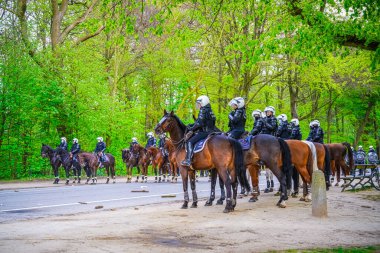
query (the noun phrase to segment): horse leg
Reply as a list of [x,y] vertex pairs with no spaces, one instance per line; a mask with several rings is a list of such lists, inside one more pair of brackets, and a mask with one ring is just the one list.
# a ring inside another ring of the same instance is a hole
[[232,195],[231,186],[231,180],[227,172],[227,169],[225,169],[220,172],[219,171],[220,178],[221,176],[225,184],[227,193],[226,205],[224,211],[222,212],[227,213],[233,211]]
[[155,164],[152,164],[152,168],[154,172],[155,176],[155,181],[153,182],[157,183],[158,181],[157,172],[157,168]]
[[214,168],[211,172],[211,191],[209,199],[206,201],[205,206],[212,206],[212,204],[215,199],[215,189],[217,174],[215,169]]
[[293,165],[293,171],[292,175],[293,183],[293,193],[290,195],[294,198],[298,198],[299,192],[299,174],[298,172],[294,167]]
[[336,182],[335,186],[339,186],[340,180],[340,176],[341,172],[339,162],[335,161],[335,167],[337,178],[337,184]]
[[197,205],[198,199],[196,191],[195,176],[195,171],[192,170],[187,173],[189,173],[190,183],[191,188],[192,192],[193,204],[192,202],[191,208],[197,208]]
[[76,164],[78,175],[78,184],[82,183],[81,182],[81,178],[82,168],[79,163],[77,164]]
[[110,166],[108,165],[106,166],[105,166],[107,174],[107,177],[106,184],[108,184],[110,179]]
[[[223,201],[226,199],[225,188],[224,183],[221,177],[219,176],[218,175],[219,180],[217,181],[219,181],[219,185],[221,190],[221,197],[217,200],[216,205],[223,205]],[[215,173],[217,176],[217,172],[215,168],[214,171],[215,169]]]
[[188,207],[189,198],[188,189],[188,172],[187,168],[182,168],[180,171],[182,179],[183,184],[184,198],[184,202],[181,208],[183,209],[187,209]]
[[141,172],[140,166],[137,166],[137,177],[135,181],[137,183],[138,183],[139,177],[139,176]]
[[70,167],[66,166],[65,167],[66,179],[66,183],[64,184],[68,185],[70,180],[69,179],[69,171]]
[[54,173],[55,178],[53,184],[58,184],[59,180],[58,167],[59,166],[53,165],[52,165]]
[[252,164],[248,164],[247,167],[251,177],[252,189],[252,196],[249,200],[249,202],[255,202],[258,200],[259,190],[259,174],[258,176],[259,170],[259,166],[254,165]]

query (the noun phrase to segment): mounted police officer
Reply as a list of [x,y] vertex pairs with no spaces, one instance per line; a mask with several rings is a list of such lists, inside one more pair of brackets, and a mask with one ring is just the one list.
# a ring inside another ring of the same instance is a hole
[[302,135],[299,125],[299,120],[295,118],[291,120],[291,133],[289,139],[300,140],[302,140]]
[[311,127],[311,129],[309,135],[307,139],[307,141],[315,142],[323,144],[324,143],[323,138],[324,134],[323,130],[320,126],[320,122],[317,120],[315,120],[310,123]]
[[279,125],[277,132],[277,137],[279,137],[285,140],[289,139],[289,138],[291,134],[291,126],[288,122],[287,120],[287,116],[284,114],[280,114],[277,118],[280,124]]
[[246,114],[245,103],[243,98],[242,97],[238,97],[233,99],[232,99],[229,104],[232,107],[233,111],[231,111],[228,117],[229,117],[229,124],[228,122],[229,131],[227,132],[228,136],[235,139],[239,139],[244,132],[245,132]]
[[270,106],[267,106],[264,111],[266,116],[263,120],[263,125],[262,129],[261,134],[267,134],[275,136],[276,135],[278,126],[277,121],[275,117],[275,112],[274,107]]
[[67,151],[68,151],[68,146],[67,142],[66,137],[61,137],[61,141],[57,148],[61,148]]
[[77,155],[80,151],[81,150],[78,139],[76,138],[73,139],[73,144],[70,151],[70,156],[72,157],[73,161],[78,163],[78,159]]
[[147,143],[145,147],[146,148],[150,148],[148,147],[154,146],[155,148],[156,144],[156,139],[154,137],[153,133],[151,132],[150,131],[147,135],[148,139]]
[[371,164],[378,164],[379,160],[378,162],[378,156],[375,151],[372,145],[371,147],[370,145],[369,150],[367,156],[368,163]]
[[129,150],[132,152],[133,146],[135,144],[139,144],[137,139],[138,138],[134,137],[133,136],[132,141],[130,144]]
[[189,132],[185,135],[186,147],[186,155],[185,160],[181,161],[181,165],[186,166],[191,166],[191,160],[193,153],[193,147],[195,143],[202,139],[206,138],[209,134],[215,130],[215,124],[216,118],[211,108],[210,101],[208,97],[204,95],[201,96],[196,99],[196,106],[200,111],[197,119],[193,125],[189,125],[188,128]]
[[253,128],[250,133],[250,135],[254,136],[259,134],[262,130],[263,124],[264,123],[262,119],[262,114],[261,110],[257,109],[252,112],[252,116],[254,120],[254,123]]
[[100,157],[99,155],[100,166],[102,166],[102,163],[106,160],[104,150],[105,152],[106,146],[107,145],[103,142],[103,138],[101,137],[97,137],[97,141],[98,141],[96,145],[96,147],[94,151],[94,153],[97,155],[100,151],[101,153]]

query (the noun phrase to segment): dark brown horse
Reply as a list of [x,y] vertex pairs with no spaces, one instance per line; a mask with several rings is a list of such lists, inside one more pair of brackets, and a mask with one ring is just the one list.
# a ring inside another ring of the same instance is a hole
[[59,175],[58,170],[59,168],[62,164],[59,158],[56,153],[56,150],[52,148],[48,145],[42,144],[41,151],[41,156],[44,158],[49,158],[50,162],[50,164],[52,167],[55,178],[53,184],[58,184],[59,180]]
[[58,147],[56,150],[56,153],[64,168],[66,173],[66,185],[68,185],[70,180],[69,177],[69,171],[72,169],[74,173],[74,179],[73,183],[77,183],[76,182],[77,179],[79,184],[81,180],[81,172],[82,168],[78,162],[74,161],[72,156],[71,156],[69,152],[62,148]]
[[[259,175],[260,167],[264,165],[271,170],[278,179],[280,183],[281,195],[277,205],[281,207],[286,207],[285,199],[286,201],[288,198],[286,188],[286,178],[291,176],[291,172],[292,168],[291,163],[291,155],[288,146],[284,140],[265,134],[259,134],[252,138],[250,149],[244,152],[244,159],[246,168],[248,169],[251,176],[252,188],[252,198],[248,201],[253,202],[257,201],[259,193]],[[246,182],[241,182],[243,187],[248,189],[249,187]]]
[[[336,143],[326,144],[327,147],[330,153],[332,175],[334,176],[336,172],[337,180],[336,186],[338,186],[340,181],[341,168],[346,176],[350,174],[350,172],[354,167],[353,153],[351,149],[351,147],[349,143],[343,142],[345,143]],[[349,162],[348,166],[345,161],[346,154],[348,157]],[[332,178],[332,182],[334,180],[333,176]]]
[[168,113],[164,110],[164,115],[155,128],[156,134],[161,134],[165,132],[169,132],[171,138],[175,148],[177,166],[180,168],[180,172],[182,177],[184,194],[184,202],[181,208],[187,208],[189,200],[188,187],[188,179],[190,176],[190,182],[193,198],[193,202],[191,207],[196,208],[198,201],[195,184],[195,170],[207,170],[215,168],[220,176],[223,180],[227,190],[227,203],[224,212],[229,212],[233,211],[236,205],[237,187],[237,176],[246,175],[243,164],[243,155],[240,143],[235,140],[223,135],[214,135],[210,137],[202,151],[195,154],[192,160],[192,164],[191,168],[182,166],[180,162],[185,159],[184,136],[187,128],[173,112]]
[[[99,153],[95,154],[87,152],[83,152],[78,154],[78,158],[79,162],[82,167],[87,167],[87,175],[88,175],[87,179],[86,184],[92,179],[92,184],[96,184],[97,182],[97,171],[100,165],[99,157]],[[107,179],[106,184],[108,184],[110,179],[110,173],[113,180],[113,183],[115,183],[115,160],[114,156],[110,154],[106,154],[107,157],[107,161],[102,163],[106,169],[107,173]]]
[[[132,154],[136,157],[138,157],[138,167],[142,168],[141,169],[141,181],[143,184],[144,180],[147,182],[147,179],[148,167],[150,163],[150,160],[147,154],[147,150],[139,144],[134,144],[132,150]],[[136,182],[138,182],[139,176],[137,176]]]
[[[133,154],[131,150],[129,149],[124,149],[122,152],[123,161],[126,163],[126,167],[127,181],[126,183],[131,183],[133,174],[133,168],[136,167],[137,167],[138,171],[138,175],[140,174],[140,170],[139,163],[138,165],[139,159],[138,154]],[[138,182],[139,175],[137,178],[136,182]]]

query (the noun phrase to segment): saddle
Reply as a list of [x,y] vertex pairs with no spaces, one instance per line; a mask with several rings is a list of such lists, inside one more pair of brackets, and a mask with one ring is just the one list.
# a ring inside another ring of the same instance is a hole
[[212,132],[214,133],[210,133],[205,139],[202,139],[195,143],[193,150],[194,155],[196,153],[197,153],[201,152],[204,148],[208,140],[213,136],[223,134],[218,132]]
[[241,139],[238,139],[238,140],[240,143],[242,147],[243,151],[249,150],[250,148],[253,137],[252,135],[249,135]]

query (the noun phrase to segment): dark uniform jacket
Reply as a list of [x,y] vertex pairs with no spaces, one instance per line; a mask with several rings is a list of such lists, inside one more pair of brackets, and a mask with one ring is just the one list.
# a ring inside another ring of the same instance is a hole
[[290,137],[288,138],[291,139],[298,140],[302,140],[302,134],[300,130],[300,127],[298,126],[293,126]]
[[98,142],[97,144],[94,152],[104,152],[106,148],[106,144],[103,142]]
[[67,142],[61,142],[58,147],[59,148],[61,148],[67,151],[68,151],[68,147]]
[[148,148],[152,146],[156,146],[156,139],[154,137],[150,137],[152,138],[149,138],[145,147],[146,148]]
[[210,104],[207,105],[201,108],[198,117],[194,124],[190,129],[191,131],[206,132],[212,132],[215,130],[215,126],[216,118],[213,112],[212,111]]
[[245,131],[246,115],[246,113],[245,108],[239,108],[229,113],[229,122],[228,126],[231,132],[233,130],[238,130]]
[[261,134],[267,134],[275,136],[277,131],[277,120],[274,116],[270,116],[263,119],[263,125],[262,129]]
[[368,154],[367,155],[368,163],[371,164],[377,164],[378,162],[378,157],[375,151],[373,150],[369,150]]
[[263,123],[264,123],[261,117],[256,117],[254,123],[253,128],[250,133],[250,134],[254,136],[258,134],[262,131]]
[[355,163],[358,164],[365,164],[365,159],[366,155],[364,150],[358,150],[356,153],[356,159]]
[[80,151],[80,147],[79,143],[74,143],[71,148],[70,152],[74,155],[78,154]]
[[289,139],[290,135],[291,135],[291,131],[290,124],[289,125],[288,121],[282,121],[282,122],[278,128],[277,132],[277,136],[283,139]]

